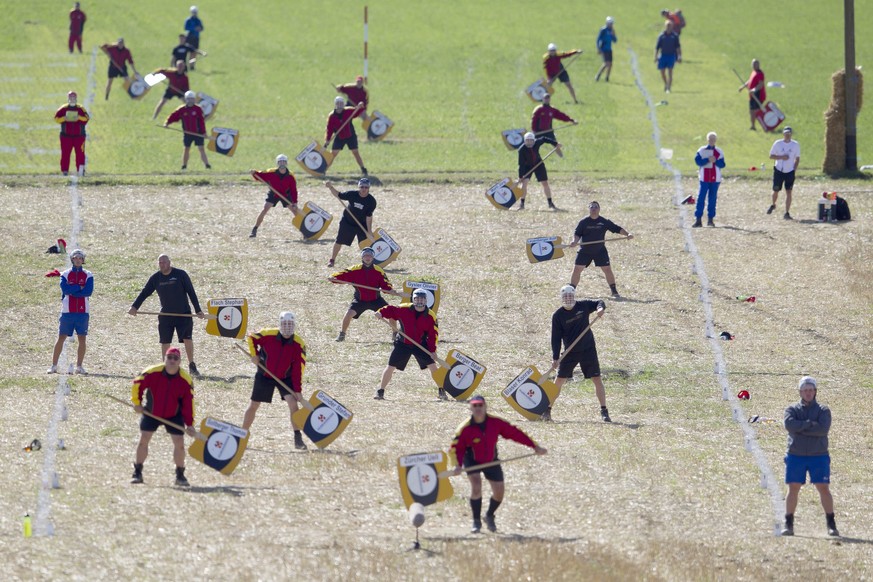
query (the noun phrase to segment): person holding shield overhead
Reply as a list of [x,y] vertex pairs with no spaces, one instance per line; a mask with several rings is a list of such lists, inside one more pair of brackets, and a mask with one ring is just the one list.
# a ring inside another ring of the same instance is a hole
[[299,212],[297,204],[298,194],[295,176],[288,170],[288,157],[280,153],[276,158],[276,168],[260,172],[251,169],[251,174],[255,179],[267,184],[269,188],[263,209],[257,218],[256,223],[249,236],[255,239],[258,230],[269,210],[280,203],[291,211],[292,215],[296,216]]
[[[578,365],[586,379],[590,378],[594,384],[596,395],[600,405],[601,418],[605,422],[611,422],[606,404],[605,389],[601,378],[601,374],[594,336],[590,328],[589,315],[593,313],[602,314],[606,307],[603,300],[576,300],[574,287],[566,284],[560,291],[561,306],[553,313],[551,328],[551,346],[553,358],[553,365],[558,367],[558,373],[554,383],[559,390],[573,375],[574,368]],[[562,341],[566,349],[583,334],[558,365]],[[542,416],[542,420],[551,421],[551,405]]]
[[599,81],[602,74],[605,72],[605,81],[609,82],[613,59],[612,43],[617,42],[617,37],[614,28],[614,20],[612,16],[607,16],[605,25],[600,29],[596,43],[598,54],[602,55],[603,63],[595,77],[595,82]]
[[106,53],[109,58],[108,80],[105,92],[105,100],[108,100],[113,79],[117,77],[121,77],[126,80],[128,79],[128,73],[126,63],[130,63],[135,76],[139,74],[136,69],[132,55],[128,48],[125,47],[124,38],[119,38],[116,44],[107,44],[101,45],[101,49]]
[[[305,343],[299,335],[295,334],[296,318],[294,313],[286,311],[279,314],[279,328],[266,328],[248,335],[248,343],[252,361],[258,368],[255,375],[250,404],[245,413],[242,428],[247,431],[252,424],[261,403],[271,403],[275,392],[279,391],[283,400],[287,403],[290,410],[295,449],[306,451],[307,447],[303,441],[300,428],[296,426],[293,417],[303,399],[302,394],[302,380],[306,362],[306,352]],[[290,394],[282,384],[290,388]]]
[[[488,414],[485,398],[480,395],[474,395],[469,401],[471,416],[459,425],[450,447],[449,456],[456,465],[453,475],[459,475],[463,472],[462,468],[498,460],[497,442],[500,437],[514,441],[531,448],[539,455],[546,455],[548,450],[540,446],[522,430],[502,418]],[[503,499],[505,490],[502,466],[498,465],[468,472],[467,475],[471,485],[470,505],[473,519],[470,533],[480,533],[482,524],[481,516],[482,502],[482,474],[488,481],[492,492],[485,518],[486,527],[491,532],[496,532],[495,514]]]
[[[397,306],[384,306],[374,314],[377,319],[393,320],[399,323],[402,333],[425,347],[428,351],[423,350],[401,334],[397,335],[388,363],[382,375],[380,387],[375,391],[374,400],[384,400],[385,390],[391,379],[395,370],[404,371],[410,357],[414,356],[420,368],[429,370],[433,376],[438,368],[434,356],[438,339],[438,322],[435,314],[427,308],[427,291],[418,287],[412,294],[412,304],[404,303]],[[444,388],[439,388],[438,396],[439,400],[449,400]]]
[[[534,134],[543,137],[547,137],[556,140],[552,125],[554,119],[571,123],[575,125],[577,121],[559,110],[551,106],[551,95],[547,93],[543,97],[541,104],[533,110],[531,121],[531,129]],[[558,150],[558,155],[562,157],[562,153]]]
[[84,25],[87,19],[85,14],[80,8],[80,3],[75,1],[73,9],[69,12],[70,26],[70,32],[68,42],[68,48],[71,55],[74,51],[74,46],[77,46],[80,54],[82,54],[82,38]]
[[346,96],[346,105],[352,107],[363,104],[363,110],[359,117],[365,122],[368,118],[367,112],[368,102],[368,91],[364,85],[364,78],[361,76],[357,76],[354,84],[353,83],[336,86],[336,91]]
[[206,131],[205,119],[202,110],[196,103],[196,94],[192,91],[187,91],[184,96],[185,104],[177,108],[166,120],[163,125],[167,127],[172,123],[181,121],[183,132],[183,153],[181,171],[186,169],[190,154],[190,148],[193,143],[199,150],[201,159],[206,169],[211,169],[204,147],[204,142]]
[[163,106],[171,99],[176,98],[184,99],[184,95],[189,91],[189,80],[186,73],[186,65],[184,60],[177,60],[175,64],[175,68],[166,68],[154,70],[153,74],[162,74],[167,78],[168,86],[162,98],[157,105],[152,118],[156,119]]
[[341,200],[348,202],[339,224],[339,229],[327,267],[334,267],[336,258],[342,246],[350,246],[354,240],[363,241],[372,237],[372,224],[373,214],[377,204],[376,199],[369,193],[370,181],[366,176],[358,180],[358,191],[353,190],[342,192],[337,191],[331,182],[326,182],[325,186],[330,190],[332,194]]
[[568,73],[564,67],[562,60],[582,52],[579,48],[571,51],[562,52],[558,53],[556,44],[550,43],[547,48],[547,52],[543,57],[543,65],[545,72],[548,86],[552,85],[556,78],[565,84],[569,91],[574,103],[578,104],[574,89],[570,80]]
[[596,266],[601,268],[608,284],[613,297],[619,298],[614,275],[611,269],[609,255],[604,241],[606,232],[619,233],[631,240],[634,236],[611,221],[600,216],[600,206],[597,201],[593,201],[588,204],[589,216],[579,222],[574,232],[574,239],[570,246],[580,245],[571,277],[570,286],[575,289],[578,284],[582,271],[592,263]]
[[390,294],[398,296],[403,294],[393,289],[384,271],[378,266],[373,264],[375,253],[371,247],[367,247],[361,250],[361,264],[335,273],[327,279],[335,284],[345,282],[355,285],[354,297],[342,321],[342,328],[335,341],[340,342],[345,340],[347,330],[352,319],[357,319],[368,310],[377,311],[388,304],[377,289],[381,289]]
[[749,91],[749,96],[750,130],[756,130],[755,122],[757,117],[756,112],[762,109],[763,105],[766,101],[766,90],[765,75],[760,66],[760,62],[754,58],[751,63],[752,69],[749,80],[738,88],[738,93],[746,89]]
[[537,138],[533,132],[527,132],[524,136],[524,144],[518,148],[518,176],[522,186],[522,193],[519,210],[524,210],[527,191],[527,187],[530,181],[530,174],[533,173],[541,184],[548,203],[548,207],[553,210],[558,210],[553,202],[548,180],[547,170],[543,159],[538,150],[544,143],[548,143],[556,147],[556,151],[560,152],[561,145],[553,138],[546,135]]
[[367,176],[368,172],[358,151],[358,142],[352,120],[360,116],[365,109],[367,102],[359,102],[355,107],[346,107],[344,97],[336,96],[334,103],[334,108],[328,116],[327,120],[324,144],[326,150],[332,137],[334,137],[332,148],[333,161],[344,147],[348,147],[353,155],[360,168],[363,175]]

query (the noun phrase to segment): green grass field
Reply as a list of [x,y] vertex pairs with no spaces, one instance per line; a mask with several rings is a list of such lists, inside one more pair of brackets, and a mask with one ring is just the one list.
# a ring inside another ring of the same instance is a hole
[[[551,169],[560,174],[598,176],[657,176],[647,115],[630,71],[629,47],[638,54],[644,81],[657,99],[665,97],[670,105],[658,108],[665,148],[672,148],[678,164],[693,170],[693,155],[708,130],[718,131],[732,175],[742,176],[765,160],[774,136],[748,130],[746,97],[736,93],[735,67],[745,78],[752,57],[759,57],[769,80],[781,81],[787,88],[768,91],[786,113],[803,148],[801,167],[805,174],[818,174],[822,160],[823,118],[831,93],[830,75],[842,66],[842,13],[827,2],[796,2],[785,16],[761,10],[760,3],[742,0],[707,10],[689,5],[685,10],[689,23],[683,38],[685,63],[677,67],[673,94],[664,97],[651,56],[660,25],[657,1],[533,7],[523,2],[458,3],[436,7],[400,1],[370,2],[370,88],[372,105],[397,122],[386,142],[361,146],[365,164],[377,175],[411,175],[416,179],[441,179],[449,175],[484,181],[513,169],[516,160],[500,141],[501,130],[528,125],[533,105],[522,90],[541,75],[541,57],[548,42],[586,52],[569,70],[583,104],[573,105],[560,87],[553,104],[581,121],[581,126],[560,134],[569,155]],[[277,11],[270,2],[202,5],[206,58],[191,76],[192,88],[217,97],[222,103],[210,124],[240,129],[242,138],[235,158],[216,159],[214,174],[243,175],[251,167],[266,167],[279,151],[295,156],[313,137],[321,139],[334,94],[329,84],[349,81],[362,71],[362,4],[345,2],[302,3]],[[5,76],[0,123],[0,171],[4,174],[55,174],[56,154],[58,136],[50,116],[71,87],[83,97],[91,57],[66,54],[67,8],[53,2],[10,5],[0,29],[0,73]],[[150,115],[161,93],[156,88],[141,101],[129,100],[117,82],[109,102],[103,100],[107,58],[98,52],[88,152],[92,176],[145,180],[178,170],[181,136],[155,128]],[[86,51],[124,35],[142,73],[167,64],[188,7],[161,1],[129,5],[98,1],[87,3]],[[615,16],[618,42],[612,83],[593,83],[599,63],[593,41],[606,13]],[[869,115],[859,117],[859,165],[873,161],[873,147],[865,138]],[[873,15],[858,8],[856,33],[859,40],[873,35]],[[333,169],[341,175],[357,169],[346,151]],[[872,55],[869,43],[857,42],[857,63],[862,64]]]

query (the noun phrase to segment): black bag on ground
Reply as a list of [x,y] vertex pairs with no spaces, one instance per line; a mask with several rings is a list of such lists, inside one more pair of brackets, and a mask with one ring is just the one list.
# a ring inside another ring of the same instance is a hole
[[837,196],[836,201],[835,217],[837,221],[851,221],[851,215],[848,203],[844,198]]

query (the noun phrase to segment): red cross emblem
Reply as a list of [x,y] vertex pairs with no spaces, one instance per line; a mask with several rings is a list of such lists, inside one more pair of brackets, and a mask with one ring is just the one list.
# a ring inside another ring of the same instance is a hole
[[319,414],[318,419],[319,421],[323,422],[325,420],[325,416],[323,414]]
[[429,475],[426,475],[422,476],[422,481],[423,483],[427,483],[430,481],[430,477]]
[[529,389],[527,392],[527,395],[532,398],[535,394],[535,392],[533,389]]

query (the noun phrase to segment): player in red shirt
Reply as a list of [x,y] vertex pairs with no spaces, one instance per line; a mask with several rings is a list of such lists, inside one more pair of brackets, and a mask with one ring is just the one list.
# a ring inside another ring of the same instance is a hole
[[[375,318],[397,321],[403,333],[425,347],[427,351],[422,350],[400,334],[396,337],[393,349],[389,357],[388,364],[383,372],[380,386],[376,391],[374,399],[383,401],[385,390],[393,375],[395,369],[404,370],[410,358],[414,356],[421,370],[428,368],[432,375],[438,370],[435,354],[438,337],[438,325],[436,315],[427,308],[427,292],[422,289],[416,289],[412,295],[412,304],[403,303],[396,307],[392,306],[384,306],[376,312]],[[440,387],[438,397],[442,400],[449,400],[444,389]]]
[[[571,123],[575,125],[576,120],[550,105],[550,101],[551,95],[547,93],[543,96],[542,104],[536,107],[532,113],[531,124],[531,130],[538,136],[549,137],[557,142],[552,125],[554,119]],[[563,153],[559,149],[556,153],[563,158]]]
[[[271,188],[267,193],[264,206],[256,221],[256,224],[251,231],[250,238],[256,238],[258,230],[269,210],[279,203],[290,210],[295,217],[299,212],[297,204],[298,194],[295,176],[288,170],[288,159],[286,155],[281,154],[276,157],[277,167],[272,169],[261,172],[251,169],[251,175],[257,180],[263,181]],[[275,194],[274,190],[279,192],[285,198],[284,200]]]
[[332,148],[333,160],[347,145],[359,165],[364,176],[369,175],[358,151],[358,143],[352,120],[361,115],[365,108],[366,104],[360,103],[354,107],[346,107],[344,97],[336,96],[334,110],[328,115],[325,135],[324,148],[328,148],[331,138],[335,136]]
[[557,79],[564,83],[567,87],[575,103],[578,103],[575,92],[567,72],[563,65],[562,60],[582,52],[581,50],[577,49],[565,52],[558,52],[557,47],[554,43],[550,43],[547,48],[547,52],[543,57],[543,65],[549,87]]
[[71,90],[68,94],[68,103],[57,110],[54,117],[55,121],[61,125],[60,136],[61,153],[60,166],[63,175],[68,175],[71,153],[74,149],[76,156],[76,172],[84,175],[86,159],[84,149],[86,137],[85,127],[89,120],[89,115],[82,107],[77,105],[77,93]]
[[[766,85],[764,72],[761,70],[760,63],[756,58],[751,61],[752,71],[748,81],[738,88],[738,92],[748,89],[749,93],[750,130],[756,130],[755,122],[757,118],[756,112],[761,109],[766,101]],[[766,126],[763,130],[767,131]]]
[[161,100],[157,105],[153,115],[155,120],[165,103],[174,98],[184,99],[185,94],[189,91],[189,80],[186,71],[186,65],[184,60],[177,60],[175,64],[175,68],[163,68],[155,70],[152,74],[162,74],[166,76],[168,82],[168,86]]
[[164,127],[168,127],[172,123],[180,121],[184,132],[183,141],[184,147],[181,170],[186,170],[190,152],[190,147],[192,143],[197,146],[206,169],[211,169],[204,147],[204,141],[206,133],[205,121],[202,109],[195,103],[196,97],[194,91],[187,91],[184,96],[185,104],[177,108],[164,122]]
[[[534,449],[538,455],[545,455],[548,450],[539,446],[522,430],[501,418],[487,414],[485,398],[480,395],[475,395],[469,400],[471,416],[458,427],[450,448],[449,455],[455,467],[455,475],[462,473],[462,468],[498,460],[497,442],[500,436]],[[479,533],[481,528],[482,486],[481,473],[489,482],[492,493],[485,521],[488,531],[496,532],[495,513],[502,501],[505,492],[503,471],[499,464],[488,468],[467,472],[471,485],[470,504],[473,516],[472,533]]]
[[[382,268],[373,264],[375,252],[371,247],[365,247],[361,252],[361,264],[333,274],[327,279],[333,283],[346,282],[381,289],[392,295],[398,296],[402,294],[394,290]],[[355,287],[353,300],[342,321],[342,328],[335,341],[341,342],[345,339],[347,330],[352,319],[357,319],[368,310],[376,311],[388,305],[379,291],[359,287]]]
[[69,13],[70,23],[68,45],[69,51],[72,55],[74,51],[74,45],[78,47],[80,54],[82,54],[82,38],[84,25],[87,19],[85,14],[80,8],[80,3],[75,1],[73,9]]
[[307,448],[303,441],[300,428],[295,425],[293,417],[303,399],[302,394],[302,380],[306,362],[306,351],[305,344],[301,337],[295,334],[296,316],[290,312],[282,312],[279,317],[279,327],[263,329],[248,336],[249,349],[253,363],[265,367],[292,390],[290,394],[271,376],[258,367],[254,380],[250,404],[245,413],[242,428],[248,430],[254,421],[256,413],[261,403],[271,403],[276,389],[287,403],[291,414],[291,422],[296,449],[303,450]]
[[363,102],[363,111],[360,118],[365,122],[368,118],[367,110],[368,104],[368,91],[364,85],[364,78],[361,76],[357,76],[354,84],[336,85],[336,91],[346,96],[346,106],[354,107]]
[[121,77],[128,80],[128,73],[126,65],[129,61],[136,77],[140,74],[137,71],[130,51],[125,46],[123,38],[119,38],[116,44],[105,44],[100,47],[109,58],[108,79],[105,94],[105,99],[108,100],[111,88],[114,78]]
[[[185,432],[193,437],[196,433],[194,429],[193,381],[190,375],[180,368],[180,352],[178,348],[171,347],[165,352],[164,363],[146,369],[134,380],[131,398],[136,411],[140,413],[147,411],[156,416],[186,427]],[[143,483],[142,469],[148,454],[149,444],[155,432],[163,423],[156,419],[143,414],[140,422],[141,436],[136,452],[136,459],[131,483],[138,484]],[[164,423],[165,430],[170,434],[174,448],[173,455],[176,467],[176,485],[186,487],[190,485],[184,474],[185,470],[185,454],[183,432]]]

